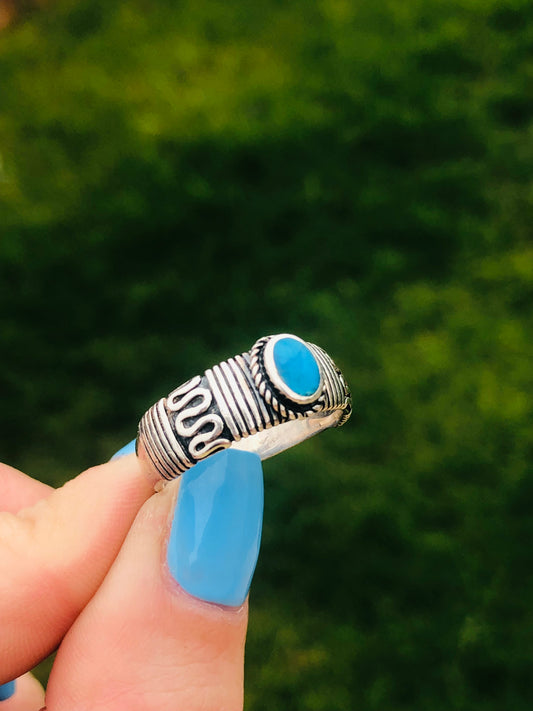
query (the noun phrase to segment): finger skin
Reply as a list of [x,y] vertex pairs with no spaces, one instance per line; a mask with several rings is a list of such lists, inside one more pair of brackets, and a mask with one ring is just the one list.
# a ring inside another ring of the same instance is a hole
[[13,696],[7,700],[0,702],[0,707],[1,711],[37,711],[43,707],[45,694],[41,685],[31,673],[27,673],[16,680],[16,690]]
[[34,479],[8,465],[0,463],[0,511],[16,513],[22,508],[31,506],[52,493],[53,488]]
[[[52,492],[53,488],[28,476],[16,469],[4,463],[0,463],[0,507],[2,511],[15,513],[23,508],[31,506],[47,496]],[[39,708],[44,702],[44,691],[42,687],[32,674],[28,673],[17,679],[15,693],[12,698],[2,702],[1,711],[25,711]]]
[[152,492],[151,485],[141,471],[135,455],[129,456],[88,470],[31,507],[14,514],[3,512],[0,516],[0,611],[3,632],[0,638],[0,683],[20,676],[56,648],[69,628],[95,592],[112,564],[139,509]]
[[165,554],[178,482],[173,482],[143,506],[110,572],[96,594],[65,638],[58,652],[47,690],[47,707],[48,711],[150,711],[239,711],[243,704],[244,647],[248,615],[247,600],[241,607],[231,608],[201,601],[184,592],[173,579],[167,567]]

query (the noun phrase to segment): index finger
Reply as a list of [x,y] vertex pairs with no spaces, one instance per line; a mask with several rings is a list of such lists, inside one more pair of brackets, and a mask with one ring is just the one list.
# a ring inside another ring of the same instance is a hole
[[81,611],[96,591],[113,562],[140,507],[153,492],[152,486],[143,473],[135,456],[131,455],[86,471],[32,506],[14,514],[7,512],[0,513],[0,616],[2,631],[0,638],[0,683],[13,679],[32,668],[56,647]]

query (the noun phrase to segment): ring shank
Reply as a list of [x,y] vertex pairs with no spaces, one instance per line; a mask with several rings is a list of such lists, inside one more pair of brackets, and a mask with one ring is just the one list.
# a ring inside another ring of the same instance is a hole
[[328,428],[337,426],[342,416],[342,411],[334,411],[326,415],[315,415],[299,420],[288,421],[268,430],[264,430],[232,444],[231,448],[250,452],[258,454],[263,461],[309,438]]

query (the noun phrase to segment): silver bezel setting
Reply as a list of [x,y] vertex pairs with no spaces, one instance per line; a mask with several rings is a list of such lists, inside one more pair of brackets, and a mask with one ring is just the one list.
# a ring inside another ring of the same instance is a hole
[[[266,373],[275,389],[281,394],[294,403],[300,405],[308,405],[314,403],[318,398],[322,392],[324,384],[324,376],[319,363],[307,344],[304,340],[292,334],[278,334],[269,338],[264,346],[263,355],[263,362]],[[303,345],[313,358],[317,366],[319,373],[319,383],[317,388],[311,395],[307,396],[302,395],[292,390],[283,379],[279,372],[275,361],[274,352],[274,348],[279,341],[287,338],[293,340],[297,341]]]

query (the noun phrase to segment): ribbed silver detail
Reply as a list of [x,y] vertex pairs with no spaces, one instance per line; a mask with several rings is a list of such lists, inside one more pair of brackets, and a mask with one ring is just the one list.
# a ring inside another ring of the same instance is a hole
[[247,435],[251,435],[257,433],[257,427],[248,403],[246,402],[245,397],[237,381],[234,369],[230,365],[231,360],[235,363],[234,359],[221,362],[221,368],[227,383],[228,387],[231,391],[235,400],[238,409],[245,423],[245,428]]
[[238,355],[235,359],[241,370],[244,376],[252,398],[258,407],[260,416],[256,421],[259,423],[258,430],[265,428],[269,428],[278,423],[277,419],[273,418],[265,406],[263,398],[259,396],[257,389],[255,386],[250,369],[249,360],[249,355],[247,352],[246,354]]
[[211,388],[224,420],[234,440],[237,441],[241,438],[241,434],[234,420],[231,409],[220,389],[217,379],[216,379],[212,369],[208,369],[205,374],[207,381]]
[[349,389],[345,380],[341,372],[327,353],[317,345],[310,343],[308,345],[315,356],[324,375],[324,381],[325,403],[324,410],[328,410],[340,409],[344,411],[344,415],[339,424],[340,427],[349,417],[351,413],[351,397]]
[[165,399],[162,399],[146,412],[139,425],[139,434],[142,438],[148,453],[158,471],[163,478],[171,479],[187,470],[194,464],[186,455],[172,431],[165,405]]
[[239,438],[246,435],[247,429],[240,411],[235,400],[234,394],[231,389],[226,380],[220,364],[213,367],[213,372],[227,404],[231,411],[239,431]]

